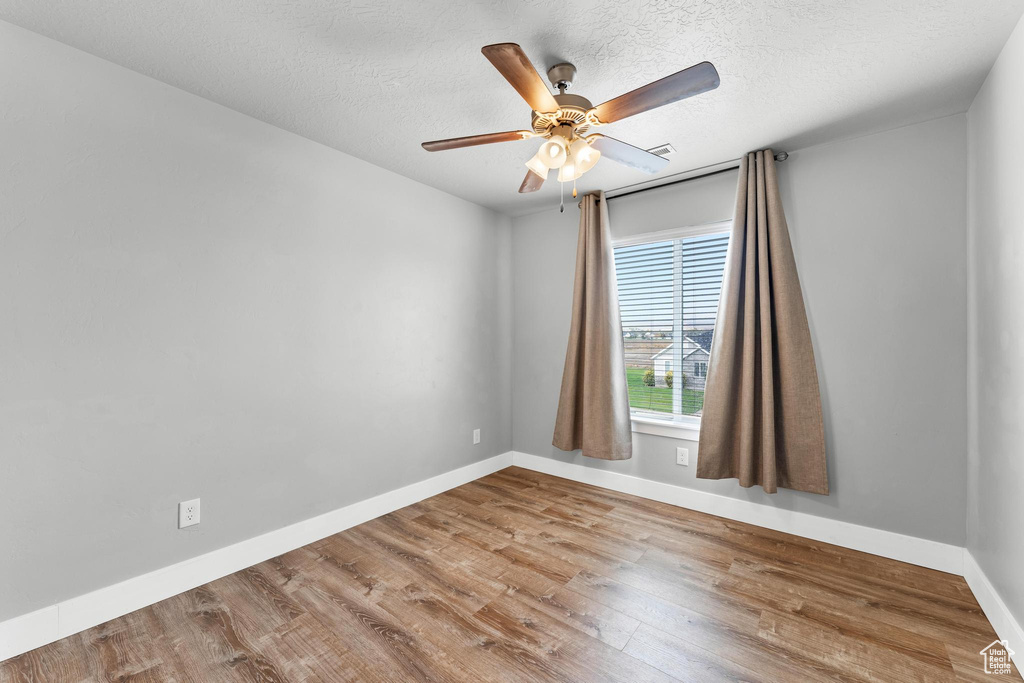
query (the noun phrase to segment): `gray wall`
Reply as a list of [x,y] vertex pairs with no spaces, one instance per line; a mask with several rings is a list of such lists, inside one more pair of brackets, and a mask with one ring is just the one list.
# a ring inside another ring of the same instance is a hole
[[[636,433],[633,460],[609,463],[559,451],[550,445],[568,329],[578,213],[574,208],[561,215],[555,209],[513,220],[514,344],[513,445],[515,450],[958,545],[964,544],[966,417],[966,119],[958,115],[869,136],[791,152],[790,159],[779,166],[781,186],[806,302],[821,382],[832,494],[828,497],[785,491],[773,496],[726,481],[695,480],[694,469],[674,465],[674,447],[688,444],[692,456],[698,444]],[[610,201],[611,230],[616,237],[731,218],[737,175],[730,173]]]
[[[970,147],[969,251],[970,255],[969,428],[968,471],[969,490],[967,547],[1019,624],[1024,624],[1024,433],[1024,225],[1024,129],[1021,118],[1024,107],[1024,22],[1019,23],[968,112]],[[1024,643],[1012,643],[1019,655]]]
[[[0,416],[0,621],[508,450],[511,446],[511,321],[510,220],[492,212],[0,21]],[[202,497],[202,524],[189,530],[176,530],[176,503]],[[471,430],[482,428],[483,444],[472,446]]]

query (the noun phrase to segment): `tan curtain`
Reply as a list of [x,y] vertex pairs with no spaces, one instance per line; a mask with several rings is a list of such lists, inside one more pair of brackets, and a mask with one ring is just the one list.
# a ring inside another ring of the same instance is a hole
[[699,443],[697,477],[708,479],[738,478],[740,486],[761,485],[766,492],[773,493],[780,487],[828,495],[828,486],[820,396],[813,351],[796,267],[779,194],[773,152],[768,150],[748,154],[741,162],[736,206],[706,384]]
[[567,451],[581,449],[584,456],[609,460],[629,459],[632,455],[630,418],[621,326],[613,253],[609,232],[606,204],[603,193],[585,196],[580,204],[581,214],[577,251],[571,325],[552,445]]

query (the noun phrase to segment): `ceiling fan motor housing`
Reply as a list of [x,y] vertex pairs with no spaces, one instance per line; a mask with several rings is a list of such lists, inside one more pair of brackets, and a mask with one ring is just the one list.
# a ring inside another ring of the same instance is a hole
[[559,110],[555,112],[533,112],[532,123],[534,132],[539,135],[547,135],[553,127],[563,125],[567,125],[573,128],[578,135],[582,135],[589,129],[590,125],[587,121],[587,112],[594,108],[589,100],[579,95],[571,94],[560,94],[553,97],[559,105]]

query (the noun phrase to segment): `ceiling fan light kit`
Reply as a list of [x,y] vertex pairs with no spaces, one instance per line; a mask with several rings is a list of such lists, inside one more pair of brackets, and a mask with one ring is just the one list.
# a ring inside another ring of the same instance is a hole
[[527,168],[535,174],[546,180],[551,169],[545,164],[541,158],[541,153],[539,150],[526,164]]
[[578,166],[581,175],[591,169],[601,157],[600,151],[595,149],[590,145],[589,140],[578,138],[570,147],[570,153],[574,163]]
[[548,140],[543,143],[539,149],[537,155],[540,160],[547,168],[551,169],[560,168],[567,160],[569,147],[568,136],[572,134],[571,129],[563,130],[568,128],[563,126],[556,131],[552,131]]
[[429,152],[538,137],[545,139],[536,153],[526,164],[528,171],[519,189],[520,194],[539,190],[552,169],[557,169],[559,182],[573,182],[594,167],[602,156],[647,173],[658,173],[669,163],[667,159],[621,141],[598,133],[587,134],[591,129],[717,88],[720,82],[717,70],[710,62],[703,62],[610,100],[595,107],[587,98],[566,92],[571,86],[577,74],[575,66],[568,63],[556,64],[547,71],[548,78],[559,94],[552,94],[520,47],[512,42],[483,47],[483,54],[518,92],[532,109],[532,131],[512,131],[425,142],[421,145]]

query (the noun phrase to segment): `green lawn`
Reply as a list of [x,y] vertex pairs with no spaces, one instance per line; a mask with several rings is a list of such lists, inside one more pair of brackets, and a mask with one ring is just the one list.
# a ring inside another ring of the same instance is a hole
[[[630,406],[634,409],[661,412],[672,413],[672,389],[664,386],[648,387],[643,382],[644,368],[626,367]],[[684,388],[682,397],[684,414],[694,414],[702,409],[704,392],[699,390]]]

